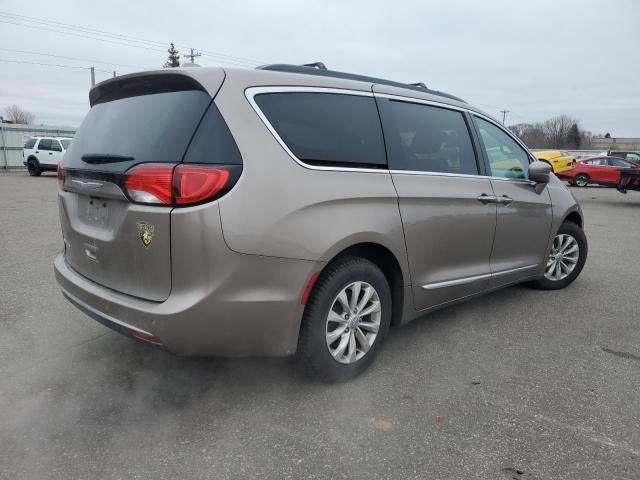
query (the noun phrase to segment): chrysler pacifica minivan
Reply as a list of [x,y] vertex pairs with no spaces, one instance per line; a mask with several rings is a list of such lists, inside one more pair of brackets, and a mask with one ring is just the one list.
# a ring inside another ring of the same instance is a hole
[[179,354],[225,356],[282,356],[296,354],[308,372],[327,381],[353,377],[370,365],[391,326],[401,325],[438,308],[522,281],[541,289],[561,289],[577,279],[588,254],[581,209],[566,187],[525,146],[496,120],[457,97],[424,87],[327,70],[321,63],[309,66],[269,65],[254,70],[210,68],[170,69],[122,76],[97,84],[90,92],[91,107],[59,168],[59,206],[64,248],[55,261],[56,276],[66,298],[96,320],[124,334]]

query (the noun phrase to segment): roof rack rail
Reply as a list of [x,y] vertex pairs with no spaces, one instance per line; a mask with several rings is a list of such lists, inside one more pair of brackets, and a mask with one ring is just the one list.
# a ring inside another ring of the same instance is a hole
[[272,64],[259,66],[255,69],[281,72],[303,74],[320,76],[365,82],[372,84],[378,84],[385,85],[417,91],[443,97],[460,102],[466,103],[463,99],[447,93],[429,89],[423,82],[409,84],[362,75],[330,70],[329,71],[321,61],[304,65],[282,64]]
[[321,70],[328,70],[324,63],[322,62],[312,62],[314,63],[303,64],[300,66],[306,67],[310,67],[315,68]]

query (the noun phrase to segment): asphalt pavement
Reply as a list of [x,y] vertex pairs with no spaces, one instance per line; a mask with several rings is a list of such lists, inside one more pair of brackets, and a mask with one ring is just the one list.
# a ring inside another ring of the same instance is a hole
[[357,380],[338,385],[325,385],[304,379],[291,359],[228,360],[180,358],[113,333],[75,309],[62,296],[54,279],[52,261],[62,247],[56,200],[57,181],[54,174],[31,179],[24,173],[0,173],[0,479],[168,479],[189,478],[508,479],[639,479],[640,470],[640,192],[623,195],[609,188],[572,189],[584,208],[590,252],[584,271],[575,283],[564,291],[546,292],[517,286],[437,312],[404,327],[393,330],[373,367]]

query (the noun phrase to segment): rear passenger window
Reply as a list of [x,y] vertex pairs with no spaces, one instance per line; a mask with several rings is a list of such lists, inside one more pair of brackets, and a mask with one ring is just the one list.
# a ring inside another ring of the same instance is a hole
[[53,151],[61,152],[62,150],[60,143],[56,140],[51,140],[50,149]]
[[468,127],[462,113],[457,111],[421,104],[390,100],[380,100],[383,125],[388,148],[390,169],[477,175],[479,171]]
[[632,165],[628,162],[624,160],[616,159],[611,159],[609,160],[612,166],[620,167],[625,168],[630,168],[631,166]]
[[41,150],[47,151],[51,150],[51,140],[49,139],[41,139],[38,145],[38,149]]
[[302,92],[256,94],[255,101],[282,140],[295,156],[302,161],[313,165],[376,168],[386,168],[386,157],[380,123],[374,98],[366,96]]
[[24,149],[31,149],[33,148],[35,144],[37,139],[33,138],[32,138],[28,140],[27,141],[24,146]]

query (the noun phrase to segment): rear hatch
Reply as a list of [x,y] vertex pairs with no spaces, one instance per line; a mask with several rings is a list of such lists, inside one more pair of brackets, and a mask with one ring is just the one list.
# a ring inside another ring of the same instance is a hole
[[[125,77],[100,84],[90,94],[92,106],[65,155],[64,170],[58,171],[62,182],[60,212],[67,263],[80,274],[99,284],[120,292],[152,301],[163,301],[169,296],[171,289],[171,211],[175,206],[172,173],[183,160],[196,131],[210,106],[214,108],[211,97],[200,84],[186,75],[156,73]],[[144,170],[145,174],[134,179],[133,172]]]

